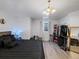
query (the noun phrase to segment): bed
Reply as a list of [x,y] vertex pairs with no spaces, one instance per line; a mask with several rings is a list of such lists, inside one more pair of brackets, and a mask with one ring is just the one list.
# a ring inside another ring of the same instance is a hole
[[[42,41],[40,40],[16,40],[18,44],[18,45],[14,47],[9,49],[5,48],[0,48],[0,59],[45,59],[44,54]],[[11,34],[11,32],[6,32],[7,34]],[[6,35],[4,32],[1,32],[0,34],[2,34],[2,33]]]
[[38,40],[19,40],[18,43],[19,45],[13,48],[9,49],[0,49],[0,59],[46,59],[44,57],[44,53],[42,43],[42,41]]

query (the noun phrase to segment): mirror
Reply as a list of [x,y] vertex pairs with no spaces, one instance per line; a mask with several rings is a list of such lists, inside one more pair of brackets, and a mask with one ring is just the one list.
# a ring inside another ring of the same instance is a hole
[[76,27],[70,27],[70,50],[74,52],[79,53],[79,27],[77,26],[78,27],[74,26]]

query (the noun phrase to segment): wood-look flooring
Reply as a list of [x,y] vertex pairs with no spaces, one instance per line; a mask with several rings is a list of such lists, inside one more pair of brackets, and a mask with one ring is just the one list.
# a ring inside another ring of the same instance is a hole
[[79,59],[79,54],[73,52],[69,52],[67,50],[66,52],[59,48],[55,43],[49,42],[43,42],[44,51],[45,57],[45,59]]

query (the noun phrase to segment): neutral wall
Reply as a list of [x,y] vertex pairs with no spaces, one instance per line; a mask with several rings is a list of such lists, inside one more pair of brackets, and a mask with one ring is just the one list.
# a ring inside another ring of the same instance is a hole
[[50,25],[49,23],[50,27],[50,32],[49,30],[50,34],[53,34],[54,29],[54,25],[57,24],[59,25],[59,20],[50,19]]
[[32,22],[32,27],[31,25],[32,29],[31,28],[32,32],[32,36],[37,35],[41,37],[42,32],[41,34],[42,30],[42,28],[41,30],[42,24],[41,19],[33,19]]
[[[63,25],[61,24],[65,24],[71,27],[76,26],[74,27],[79,27],[79,11],[75,11],[75,12],[70,13],[65,17],[60,20],[60,24]],[[73,35],[77,37],[79,34],[79,30],[77,29],[72,29],[72,31],[74,34]]]
[[[41,37],[42,37],[42,25],[43,27],[42,23],[42,19],[33,19],[32,22],[32,37],[33,35],[37,35]],[[58,24],[60,22],[58,20],[54,20],[50,19],[50,26],[49,33],[52,34],[53,34],[53,30],[54,24]]]
[[79,19],[78,21],[79,17],[79,12],[77,11],[78,12],[74,12],[69,14],[65,17],[60,20],[60,24],[66,24],[70,26],[79,26]]
[[5,20],[5,24],[0,24],[0,32],[7,31],[12,31],[12,34],[20,36],[24,39],[29,39],[31,35],[31,18],[29,17],[22,17],[18,16],[20,17],[16,16],[12,16],[12,14],[8,14],[4,12],[0,11],[0,18],[2,18],[2,16]]
[[[8,15],[1,11],[0,12],[0,18],[4,18],[4,19],[5,19],[5,22],[5,24],[1,24],[0,22],[0,31],[7,31],[11,29],[10,27],[11,25],[9,20],[7,19],[6,19],[5,18],[8,17]],[[14,23],[13,20],[12,22]],[[5,17],[3,16],[7,16]],[[9,26],[9,24],[10,24],[10,25]]]
[[24,39],[29,39],[31,36],[31,19],[28,17],[24,18],[25,19],[21,18],[23,19],[20,18],[19,20],[17,20],[16,30],[14,27],[15,31],[19,32],[16,34],[18,34]]

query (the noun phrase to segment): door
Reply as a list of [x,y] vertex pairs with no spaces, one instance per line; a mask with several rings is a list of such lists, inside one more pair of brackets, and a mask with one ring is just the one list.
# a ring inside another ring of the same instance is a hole
[[42,21],[42,27],[43,27],[42,31],[42,35],[43,41],[49,41],[49,18],[48,17],[44,17]]

